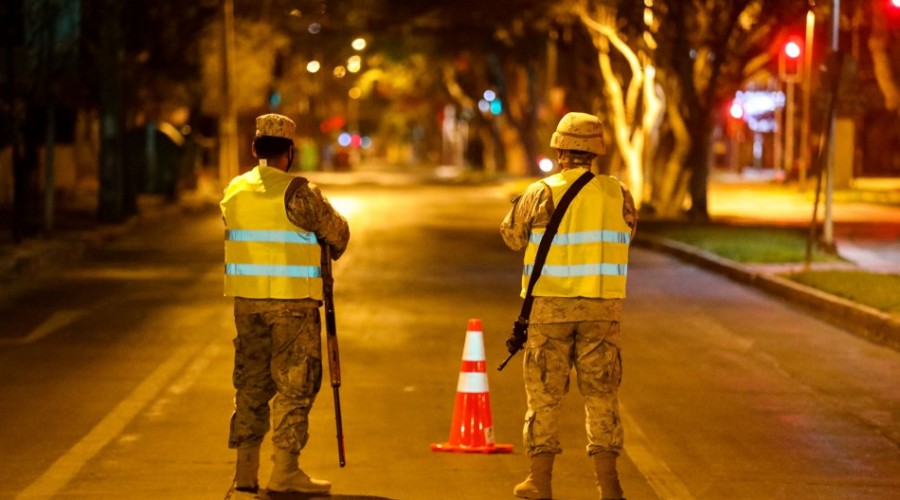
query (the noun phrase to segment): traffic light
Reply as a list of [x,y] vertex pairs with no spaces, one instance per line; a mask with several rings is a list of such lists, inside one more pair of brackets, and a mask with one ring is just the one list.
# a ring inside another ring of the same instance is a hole
[[803,40],[799,37],[790,37],[784,43],[779,53],[779,76],[786,81],[795,81],[800,78],[802,70]]
[[730,102],[727,107],[726,132],[729,137],[734,137],[741,131],[744,119],[745,113],[742,103],[735,99]]
[[887,23],[890,28],[896,28],[900,27],[900,0],[884,0],[884,9]]

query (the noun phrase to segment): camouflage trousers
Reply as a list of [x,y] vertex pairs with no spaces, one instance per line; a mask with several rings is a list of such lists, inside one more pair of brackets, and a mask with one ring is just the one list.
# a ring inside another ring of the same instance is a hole
[[570,373],[574,365],[579,390],[583,397],[586,415],[587,451],[589,455],[604,451],[618,453],[623,445],[623,429],[620,421],[617,395],[622,375],[619,341],[620,324],[614,321],[582,321],[577,322],[538,324],[530,324],[524,359],[524,376],[528,407],[523,431],[524,445],[530,456],[540,453],[561,453],[558,423],[562,399],[568,391]]
[[237,335],[234,341],[235,355],[233,383],[236,390],[235,407],[230,426],[229,448],[259,446],[270,428],[270,412],[269,403],[271,399],[271,420],[274,426],[272,441],[275,447],[299,453],[308,441],[308,416],[322,382],[321,323],[318,307],[263,311],[252,314],[235,315]]

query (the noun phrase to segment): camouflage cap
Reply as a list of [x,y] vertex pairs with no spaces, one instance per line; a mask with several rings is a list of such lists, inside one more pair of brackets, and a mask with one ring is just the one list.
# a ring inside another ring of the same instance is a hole
[[294,138],[295,124],[292,120],[285,116],[277,114],[265,114],[256,118],[256,137],[264,136],[285,138],[291,140]]

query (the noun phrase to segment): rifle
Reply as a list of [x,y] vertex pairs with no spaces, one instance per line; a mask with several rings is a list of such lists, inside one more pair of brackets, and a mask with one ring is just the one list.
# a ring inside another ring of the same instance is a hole
[[337,336],[333,295],[334,281],[332,272],[330,247],[326,242],[322,242],[322,260],[321,264],[323,283],[323,298],[325,314],[327,349],[329,364],[330,381],[333,391],[339,462],[341,468],[346,464],[345,455],[339,389],[341,385],[340,363]]
[[498,366],[498,371],[502,371],[508,363],[515,355],[518,351],[522,349],[527,341],[528,327],[529,320],[527,318],[530,314],[533,297],[527,297],[526,300],[528,302],[527,306],[523,306],[523,309],[527,309],[528,314],[525,316],[521,316],[515,321],[513,329],[513,334],[507,339],[506,344],[509,354],[505,360]]
[[513,332],[506,341],[506,346],[510,355],[497,367],[501,372],[518,351],[522,349],[527,341],[530,315],[534,299],[533,290],[542,270],[553,239],[557,233],[562,217],[574,197],[594,176],[589,169],[575,180],[562,196],[551,217],[541,238],[527,288],[520,315],[514,323]]

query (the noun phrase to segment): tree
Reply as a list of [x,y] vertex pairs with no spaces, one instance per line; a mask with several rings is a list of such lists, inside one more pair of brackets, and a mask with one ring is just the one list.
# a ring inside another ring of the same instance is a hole
[[[644,176],[647,153],[655,148],[653,142],[663,114],[663,98],[656,82],[656,69],[645,46],[634,50],[619,35],[616,25],[616,11],[608,5],[593,5],[583,2],[576,7],[579,18],[592,35],[593,42],[598,51],[598,60],[604,83],[605,93],[610,111],[614,141],[625,164],[628,182],[638,209],[645,196]],[[610,50],[612,45],[626,62],[626,66],[630,73],[630,78],[625,78],[627,89],[623,90],[618,74],[614,71]]]
[[54,122],[60,108],[74,105],[80,97],[79,89],[65,89],[64,84],[75,79],[77,72],[76,58],[77,32],[73,25],[78,20],[78,13],[71,3],[60,0],[38,0],[27,2],[22,0],[5,3],[0,9],[0,30],[2,34],[3,53],[2,58],[3,71],[0,75],[4,97],[0,106],[0,147],[11,146],[14,190],[12,229],[14,240],[19,241],[39,230],[40,197],[41,181],[38,177],[40,161],[39,151],[42,141],[47,144],[45,176],[43,183],[46,201],[44,228],[52,229],[53,178],[52,174],[54,133],[56,129]]
[[[690,215],[697,220],[708,219],[707,189],[710,140],[715,114],[749,76],[769,64],[774,35],[786,19],[801,22],[806,3],[775,0],[711,0],[707,1],[657,0],[643,5],[629,0],[578,0],[563,6],[570,14],[575,15],[593,35],[599,51],[599,65],[604,76],[606,95],[615,123],[616,142],[628,168],[629,178],[662,214],[672,214],[681,204],[681,187],[686,179],[691,202]],[[626,78],[615,72],[608,56],[610,45],[627,61],[631,76]],[[655,185],[642,189],[642,175],[654,179]],[[647,161],[654,157],[652,169],[640,169],[641,158]],[[663,159],[653,150],[661,145],[668,145]],[[620,80],[626,82],[627,91],[622,92]]]
[[[401,61],[409,54],[427,54],[428,66],[425,71],[443,76],[444,88],[431,94],[436,99],[452,100],[461,119],[470,121],[475,129],[489,131],[483,136],[489,144],[485,151],[501,170],[513,163],[520,171],[536,172],[537,136],[541,98],[545,93],[541,80],[543,72],[543,55],[548,29],[545,6],[534,8],[543,2],[525,1],[500,4],[473,0],[425,2],[414,2],[399,0],[382,0],[374,5],[369,3],[358,24],[373,35],[372,51],[380,51],[386,61]],[[498,116],[481,113],[476,106],[483,92],[489,89],[495,90],[504,111]],[[423,75],[422,81],[433,81]],[[438,109],[444,108],[436,101]]]
[[[897,76],[900,71],[897,54],[900,50],[896,48],[898,35],[891,36],[890,23],[900,26],[900,6],[883,1],[882,5],[868,4],[873,9],[869,17],[872,21],[872,30],[867,42],[872,55],[875,78],[884,100],[884,106],[886,110],[900,117],[900,85],[898,85]],[[862,5],[857,5],[858,10],[862,11]],[[900,33],[896,28],[894,33]],[[879,11],[884,8],[884,12]]]

